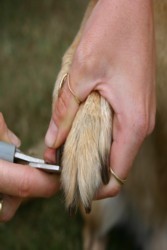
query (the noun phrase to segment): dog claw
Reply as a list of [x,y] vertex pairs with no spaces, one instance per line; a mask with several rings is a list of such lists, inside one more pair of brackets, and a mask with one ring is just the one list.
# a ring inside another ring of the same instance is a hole
[[75,205],[71,204],[68,208],[68,212],[70,217],[73,217],[76,213],[77,209]]
[[91,206],[87,206],[89,207],[85,207],[85,211],[87,215],[88,214],[91,212]]
[[60,147],[56,149],[56,162],[60,167],[62,163],[62,158],[64,147],[64,145],[60,146]]

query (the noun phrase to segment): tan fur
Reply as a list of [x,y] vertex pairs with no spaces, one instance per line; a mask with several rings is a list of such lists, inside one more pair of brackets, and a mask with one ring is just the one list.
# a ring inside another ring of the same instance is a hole
[[77,114],[74,120],[72,127],[65,144],[63,156],[63,160],[62,164],[63,168],[61,176],[62,176],[62,181],[66,197],[66,201],[67,207],[70,207],[70,209],[75,209],[78,205],[80,201],[88,211],[90,209],[91,203],[96,191],[102,183],[101,173],[102,171],[102,166],[107,166],[109,162],[105,162],[109,156],[111,141],[110,142],[111,134],[111,112],[109,107],[105,100],[98,95],[100,94],[93,92],[87,99],[85,103],[81,105]]
[[[86,101],[79,108],[79,110],[74,120],[71,130],[65,143],[62,164],[63,168],[62,175],[62,185],[65,192],[66,204],[70,211],[75,211],[81,202],[87,211],[88,212],[91,208],[91,203],[96,191],[102,183],[102,180],[105,184],[109,178],[108,161],[111,143],[111,135],[112,131],[111,127],[112,123],[111,119],[112,115],[109,105],[99,94],[94,92],[90,94]],[[63,57],[62,66],[56,82],[55,89],[53,95],[54,100],[58,97],[58,92],[61,87],[61,81],[63,77],[69,70],[73,56],[79,42],[86,19],[88,18],[97,1],[93,0],[90,3],[86,12],[80,29],[74,41]]]
[[[83,212],[85,220],[84,239],[84,250],[100,250],[105,249],[107,231],[121,221],[130,218],[128,222],[134,226],[140,242],[145,250],[167,250],[167,200],[166,196],[167,184],[167,86],[166,80],[167,76],[167,0],[155,1],[154,0],[155,15],[158,64],[157,91],[157,101],[158,105],[156,127],[154,132],[145,142],[136,160],[127,182],[122,193],[117,197],[93,203],[93,210],[91,214],[87,215]],[[92,93],[84,104],[81,105],[78,112],[69,135],[66,142],[63,158],[63,163],[62,182],[65,193],[67,207],[71,207],[76,208],[80,200],[86,209],[89,207],[94,194],[102,181],[101,176],[101,160],[108,156],[111,139],[111,111],[107,103],[96,93]],[[82,28],[86,19],[90,14],[92,8],[97,1],[90,1],[90,5],[86,14],[80,30],[72,45],[66,53],[63,59],[62,68],[57,79],[56,86],[54,93],[54,98],[57,98],[57,92],[60,86],[60,80],[64,74],[68,72],[72,59],[74,53],[79,41],[82,32]]]

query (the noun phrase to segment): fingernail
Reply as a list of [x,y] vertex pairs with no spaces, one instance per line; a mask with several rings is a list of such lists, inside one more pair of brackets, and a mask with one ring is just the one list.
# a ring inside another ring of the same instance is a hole
[[57,132],[58,130],[56,125],[53,120],[52,118],[47,132],[45,138],[45,142],[46,146],[51,147],[53,147],[56,140]]
[[15,146],[20,147],[21,143],[20,139],[15,135],[12,131],[8,130],[8,136],[10,140]]

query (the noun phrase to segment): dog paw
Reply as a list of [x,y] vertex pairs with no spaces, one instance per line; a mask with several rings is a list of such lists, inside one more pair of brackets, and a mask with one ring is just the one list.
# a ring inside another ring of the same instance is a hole
[[112,123],[112,113],[108,104],[96,91],[90,94],[85,102],[81,104],[74,120],[73,124],[64,146],[64,150],[62,160],[62,169],[61,180],[65,195],[66,204],[70,214],[74,213],[80,204],[83,205],[88,214],[91,210],[91,204],[92,200],[102,183],[107,184],[110,176],[109,169],[109,159],[111,143]]

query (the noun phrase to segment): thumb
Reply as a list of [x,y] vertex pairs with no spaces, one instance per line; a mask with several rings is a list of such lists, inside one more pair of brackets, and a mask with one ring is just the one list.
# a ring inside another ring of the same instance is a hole
[[53,104],[53,108],[51,120],[45,138],[45,142],[48,147],[52,148],[56,148],[60,146],[65,140],[70,130],[75,116],[79,107],[81,100],[76,90],[74,91],[75,88],[70,80],[71,80],[69,74],[66,74],[64,78],[63,85],[60,90],[59,93],[58,97]]
[[0,111],[0,140],[10,143],[12,143],[18,147],[19,147],[21,143],[18,137],[10,130],[8,128],[5,121],[2,113]]
[[22,199],[21,198],[5,195],[4,194],[3,201],[3,206],[2,210],[0,214],[0,222],[6,222],[10,220],[14,215],[16,212],[22,201]]

